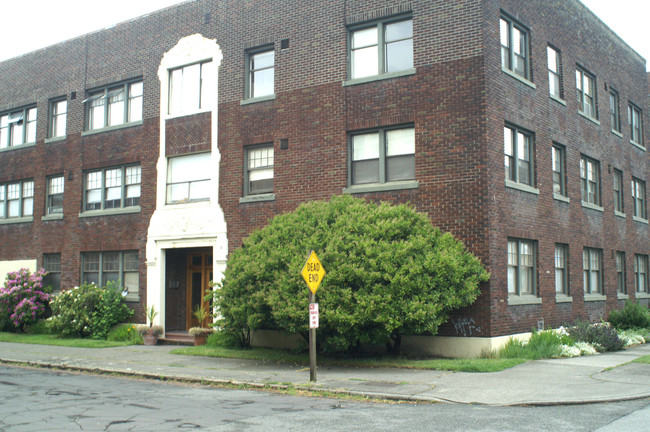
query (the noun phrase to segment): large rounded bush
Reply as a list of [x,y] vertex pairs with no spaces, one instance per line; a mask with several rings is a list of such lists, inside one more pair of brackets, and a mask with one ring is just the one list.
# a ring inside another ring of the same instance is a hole
[[23,331],[28,326],[35,323],[40,318],[44,317],[48,312],[48,306],[50,299],[50,287],[43,287],[42,281],[45,273],[42,269],[32,274],[29,269],[23,268],[18,271],[8,273],[4,284],[0,289],[0,331],[4,330],[15,331]]
[[308,335],[308,289],[300,273],[311,250],[316,251],[327,273],[317,293],[320,312],[319,347],[326,352],[343,352],[355,350],[364,345],[385,344],[393,352],[399,350],[399,343],[403,334],[436,334],[439,325],[447,320],[450,310],[473,304],[479,293],[479,283],[488,279],[488,275],[477,258],[466,250],[463,244],[448,233],[444,234],[432,226],[427,216],[406,205],[375,204],[347,196],[334,196],[329,202],[319,201],[304,203],[293,212],[274,217],[267,226],[252,233],[230,257],[224,280],[215,288],[214,297],[222,318],[221,327],[237,334],[244,345],[249,343],[251,329],[274,328],[293,334]]

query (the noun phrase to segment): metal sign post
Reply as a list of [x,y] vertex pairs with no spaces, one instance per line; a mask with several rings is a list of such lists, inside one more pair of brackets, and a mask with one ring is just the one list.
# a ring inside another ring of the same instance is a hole
[[309,295],[309,320],[310,324],[309,335],[310,376],[310,382],[316,382],[316,329],[319,323],[319,315],[318,304],[315,295],[318,288],[325,274],[325,271],[315,252],[311,251],[310,255],[301,272],[302,275],[310,290]]

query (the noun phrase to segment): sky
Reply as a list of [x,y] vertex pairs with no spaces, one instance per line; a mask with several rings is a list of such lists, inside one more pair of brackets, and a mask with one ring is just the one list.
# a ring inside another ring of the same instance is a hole
[[[2,6],[2,25],[0,25],[0,61],[10,58],[113,25],[120,22],[155,11],[187,0],[30,0],[12,1],[4,0]],[[646,65],[650,72],[650,31],[649,27],[650,7],[650,0],[580,0],[585,4],[634,49],[647,60]]]

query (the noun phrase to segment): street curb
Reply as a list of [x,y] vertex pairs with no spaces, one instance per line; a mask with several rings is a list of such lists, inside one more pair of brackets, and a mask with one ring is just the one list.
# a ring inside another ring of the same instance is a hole
[[4,359],[0,358],[0,364],[95,374],[108,375],[115,375],[129,378],[140,378],[149,380],[220,386],[228,388],[236,388],[247,387],[252,390],[261,391],[275,391],[282,392],[292,389],[309,393],[325,392],[337,395],[366,398],[371,401],[383,401],[414,403],[440,403],[483,406],[523,407],[568,406],[623,402],[650,398],[650,392],[622,397],[600,398],[571,401],[528,401],[509,404],[490,404],[478,402],[461,402],[443,398],[375,392],[363,392],[336,388],[316,387],[317,385],[306,385],[302,384],[292,385],[263,383],[246,381],[178,375],[169,376],[151,373],[104,368],[76,366],[35,361],[24,361]]

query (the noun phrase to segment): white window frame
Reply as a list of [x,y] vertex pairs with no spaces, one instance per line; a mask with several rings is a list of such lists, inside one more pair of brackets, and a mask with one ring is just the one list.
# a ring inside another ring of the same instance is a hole
[[0,220],[8,220],[33,217],[34,191],[34,179],[29,179],[10,183],[0,184]]
[[[83,204],[83,208],[82,212],[100,212],[140,208],[141,188],[141,168],[140,164],[131,164],[129,165],[103,168],[84,172]],[[89,191],[99,191],[99,201],[89,201]],[[117,200],[114,196],[116,190],[119,190],[119,206],[114,206]],[[119,173],[119,185],[117,181],[118,177],[113,177],[114,173]],[[94,208],[89,208],[90,203],[96,203]],[[129,174],[135,170],[136,174]]]
[[624,201],[624,187],[623,172],[615,167],[612,173],[613,182],[614,198],[614,210],[622,214],[626,213],[625,212]]
[[[81,252],[81,283],[90,282],[87,274],[97,274],[97,277],[92,279],[98,286],[103,287],[111,280],[118,280],[121,288],[126,288],[127,294],[124,301],[139,301],[139,288],[140,284],[139,279],[139,252],[136,250],[125,250],[121,251]],[[118,256],[117,267],[110,267],[111,262],[107,258],[114,255]],[[137,281],[137,283],[126,282],[127,274],[135,277],[129,277],[128,279]],[[116,274],[119,276],[116,278],[108,278],[108,274]],[[135,261],[131,258],[136,257]]]
[[583,286],[585,295],[603,294],[603,256],[602,249],[600,249],[585,247],[583,250]]
[[643,117],[642,110],[635,105],[630,102],[628,106],[628,122],[630,126],[630,141],[635,144],[644,147],[643,136]]
[[563,99],[562,65],[561,60],[561,51],[550,45],[547,45],[547,58],[549,78],[549,92],[551,97],[558,99]]
[[[211,152],[203,152],[169,157],[167,163],[166,186],[166,205],[175,205],[206,201],[210,200],[210,189],[211,179],[209,166],[211,161]],[[190,163],[196,164],[194,169],[184,169],[181,173],[179,166]]]
[[[63,203],[64,195],[65,179],[63,175],[59,175],[57,176],[52,176],[47,178],[46,205],[46,215],[63,214]],[[60,201],[60,205],[56,204]]]
[[28,107],[19,108],[0,114],[0,149],[4,149],[14,147],[35,143],[37,130],[37,110],[36,106],[26,106]]
[[[268,97],[272,97],[275,93],[275,53],[273,45],[248,50],[246,53],[246,72],[245,95],[245,99],[252,99]],[[270,86],[267,81],[265,86],[258,87],[257,82],[259,81],[266,82],[262,77],[268,78],[268,74],[270,74]],[[258,60],[263,58],[270,56],[270,65],[262,61],[262,65],[258,66]]]
[[620,112],[620,108],[619,95],[617,91],[610,87],[609,91],[610,109],[610,116],[611,130],[619,135],[622,131],[621,127]]
[[[530,31],[523,25],[509,17],[502,15],[500,19],[501,62],[502,68],[503,69],[526,80],[531,80],[530,49]],[[517,44],[519,49],[514,49]]]
[[617,282],[617,292],[622,295],[627,295],[626,276],[626,257],[624,251],[616,251],[615,260],[616,260]]
[[570,296],[569,281],[569,248],[567,244],[555,244],[555,282],[556,294]]
[[[535,188],[535,156],[534,135],[530,132],[512,125],[504,125],[504,157],[505,175],[506,181],[518,183]],[[528,165],[528,175],[525,175],[524,165]]]
[[192,114],[209,109],[212,107],[215,96],[213,87],[214,63],[211,59],[188,64],[182,66],[169,69],[168,94],[168,101],[167,112],[169,116],[178,116]]
[[598,119],[596,78],[593,74],[580,67],[576,67],[576,86],[579,108],[579,112],[592,119],[596,120]]
[[[245,155],[244,184],[244,196],[259,195],[269,194],[273,193],[274,167],[274,152],[273,143],[268,144],[252,146],[245,148]],[[268,180],[270,179],[270,187],[263,188],[259,189],[254,186],[253,182]]]
[[64,97],[50,101],[50,109],[48,129],[48,138],[61,138],[66,136],[67,130],[67,101]]
[[632,177],[631,184],[632,197],[633,205],[633,216],[642,219],[647,219],[646,198],[646,185],[645,181]]
[[597,206],[601,206],[601,187],[600,164],[599,162],[584,155],[582,155],[580,161],[581,196],[581,199],[583,203],[589,204]]
[[650,293],[648,285],[648,255],[635,254],[634,270],[635,276],[635,292],[645,294]]
[[86,117],[86,131],[101,131],[101,130],[127,126],[133,124],[139,124],[143,118],[143,83],[142,79],[137,79],[92,90],[88,92],[88,97],[84,100]]
[[559,144],[554,143],[552,147],[552,164],[553,186],[553,190],[555,194],[566,197],[568,196],[566,176],[566,148]]
[[537,296],[537,243],[531,240],[508,238],[507,247],[507,277],[508,295],[517,297],[524,296]]

